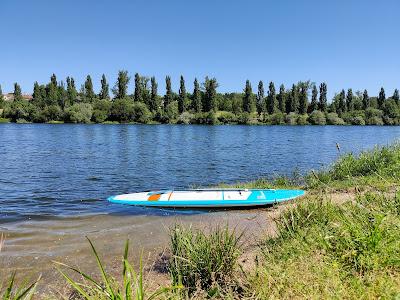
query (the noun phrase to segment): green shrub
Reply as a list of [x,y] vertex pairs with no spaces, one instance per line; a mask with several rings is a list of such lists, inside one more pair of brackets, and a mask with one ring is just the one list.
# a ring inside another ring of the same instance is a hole
[[46,107],[45,108],[43,111],[43,115],[46,122],[51,121],[56,121],[63,120],[64,115],[62,110],[60,106],[58,105],[50,105]]
[[111,106],[112,104],[110,100],[104,99],[102,100],[96,100],[93,104],[93,111],[92,120],[97,123],[102,123],[106,121],[110,113]]
[[285,124],[285,117],[283,113],[279,112],[278,112],[274,114],[273,113],[270,117],[269,115],[269,123],[273,125],[278,125]]
[[65,115],[66,115],[66,119],[68,122],[77,123],[90,123],[90,121],[92,117],[93,112],[92,105],[88,103],[75,103],[70,107],[66,110]]
[[250,114],[247,112],[242,112],[237,115],[237,120],[238,124],[246,125],[250,123]]
[[3,114],[5,117],[11,119],[12,122],[16,122],[19,119],[23,119],[27,121],[33,121],[33,116],[35,108],[30,102],[23,100],[19,101],[12,101],[11,103],[7,103],[5,106]]
[[353,112],[348,112],[343,114],[342,117],[344,121],[348,124],[355,125],[365,125],[365,112],[363,111],[351,111]]
[[308,121],[308,115],[306,114],[301,114],[303,115],[298,115],[297,124],[300,125],[306,125],[308,124],[307,119]]
[[314,110],[310,115],[308,119],[308,122],[313,125],[325,125],[326,123],[326,118],[324,113],[318,110]]
[[167,105],[165,112],[163,116],[166,123],[172,123],[178,118],[179,114],[178,103],[177,101],[174,101]]
[[130,120],[136,122],[145,124],[149,122],[151,120],[152,116],[151,112],[150,112],[145,103],[139,102],[134,102],[132,106],[132,116],[131,114]]
[[199,124],[212,125],[217,124],[218,121],[214,112],[213,111],[209,111],[211,112],[197,113],[194,116],[194,117],[191,122],[193,124]]
[[326,120],[328,125],[344,125],[345,123],[337,114],[332,112],[333,113],[328,113],[326,116]]
[[370,107],[365,110],[365,120],[367,125],[383,125],[383,119],[382,121],[383,113],[381,110],[374,108]]
[[191,124],[192,120],[194,119],[194,115],[188,112],[184,112],[180,115],[179,115],[177,123],[180,124]]
[[230,124],[237,123],[237,117],[234,113],[227,111],[221,111],[218,116],[217,118],[220,123],[225,124]]
[[294,113],[295,112],[290,112],[290,113],[286,115],[285,120],[286,124],[291,125],[297,125],[298,119],[299,118],[298,114]]
[[240,235],[236,235],[235,231],[230,231],[227,227],[223,228],[217,227],[213,229],[208,235],[203,231],[191,228],[185,228],[181,226],[176,226],[171,229],[170,238],[170,247],[172,256],[169,262],[169,270],[174,284],[182,283],[192,293],[199,284],[202,289],[207,290],[215,283],[221,286],[226,286],[232,282],[234,273],[237,266],[237,261],[241,252]]
[[123,98],[125,99],[118,99],[114,100],[111,106],[110,113],[110,120],[115,121],[122,122],[130,122],[131,120],[132,115],[133,111],[133,102],[132,100],[128,98]]

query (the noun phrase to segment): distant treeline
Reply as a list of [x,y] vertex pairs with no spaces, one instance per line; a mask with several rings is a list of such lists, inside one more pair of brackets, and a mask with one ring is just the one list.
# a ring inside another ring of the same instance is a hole
[[399,91],[396,89],[391,97],[386,98],[385,89],[381,88],[377,97],[370,97],[367,90],[354,92],[350,89],[341,91],[333,97],[332,101],[328,102],[326,82],[317,85],[309,81],[296,83],[287,89],[282,83],[277,91],[274,83],[270,82],[266,92],[263,81],[258,82],[257,93],[253,92],[251,84],[247,79],[242,93],[217,93],[218,84],[216,79],[206,77],[202,84],[195,78],[193,85],[192,93],[187,91],[184,77],[180,76],[180,87],[177,94],[171,89],[171,78],[166,76],[166,93],[162,96],[158,94],[158,85],[155,77],[148,78],[137,73],[134,76],[134,94],[128,94],[128,89],[131,79],[127,71],[119,71],[117,80],[111,92],[105,75],[102,76],[100,92],[96,94],[93,88],[92,77],[88,75],[85,82],[78,91],[73,77],[66,77],[66,83],[57,81],[56,75],[52,75],[49,83],[45,85],[34,82],[33,99],[29,101],[23,99],[20,86],[14,83],[14,101],[5,101],[0,88],[0,106],[3,118],[7,118],[14,122],[46,122],[99,123],[111,122],[206,124],[289,124],[293,125],[316,124],[322,125],[326,124],[339,125],[347,124],[360,125],[400,125],[400,110]]

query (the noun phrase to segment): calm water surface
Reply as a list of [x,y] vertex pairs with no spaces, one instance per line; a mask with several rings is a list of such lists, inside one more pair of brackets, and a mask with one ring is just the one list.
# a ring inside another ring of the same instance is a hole
[[92,125],[0,124],[0,224],[15,221],[37,220],[93,214],[155,214],[169,214],[156,209],[128,208],[108,203],[104,200],[110,195],[159,188],[183,188],[191,186],[204,186],[225,182],[233,182],[292,173],[295,169],[302,172],[331,163],[338,155],[335,144],[339,143],[343,152],[372,148],[375,144],[386,145],[400,137],[400,127],[340,126],[184,126],[165,125]]

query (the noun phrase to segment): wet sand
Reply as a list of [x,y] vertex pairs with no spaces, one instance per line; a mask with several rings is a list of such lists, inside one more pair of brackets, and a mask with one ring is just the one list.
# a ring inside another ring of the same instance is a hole
[[0,277],[10,274],[12,270],[16,270],[20,275],[37,277],[39,273],[43,276],[38,290],[42,293],[57,293],[56,287],[67,287],[60,275],[55,268],[53,261],[57,261],[78,267],[84,271],[93,274],[97,274],[97,266],[85,236],[87,236],[92,240],[111,274],[117,275],[120,270],[121,260],[125,239],[130,239],[130,260],[137,265],[141,256],[147,266],[151,265],[165,249],[169,242],[168,229],[177,223],[199,227],[209,227],[219,224],[227,224],[231,227],[246,233],[244,238],[247,245],[255,244],[262,235],[269,234],[275,230],[273,218],[282,207],[277,208],[262,208],[247,210],[234,210],[207,212],[203,211],[199,213],[168,216],[142,215],[114,215],[108,214],[71,218],[60,218],[43,221],[27,221],[0,225],[0,232],[4,233],[6,238],[5,244],[0,255]]

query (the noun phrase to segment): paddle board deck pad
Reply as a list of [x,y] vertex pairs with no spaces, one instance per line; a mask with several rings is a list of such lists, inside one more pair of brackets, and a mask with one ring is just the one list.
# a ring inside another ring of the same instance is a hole
[[239,207],[254,206],[259,206],[273,204],[293,199],[306,194],[301,190],[245,189],[207,189],[205,190],[193,190],[181,191],[169,190],[142,192],[112,196],[108,198],[108,202],[139,206],[156,207],[189,208],[193,207],[204,208]]

